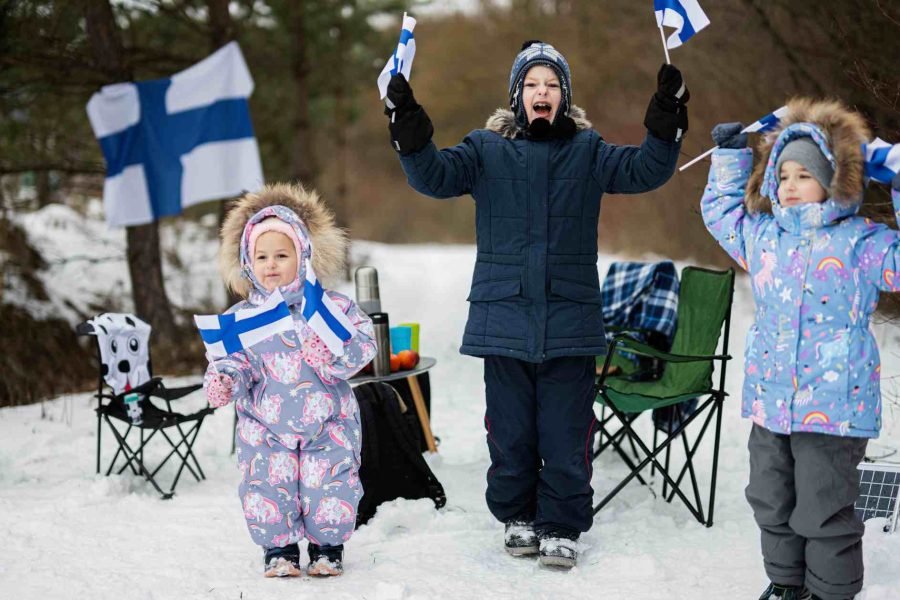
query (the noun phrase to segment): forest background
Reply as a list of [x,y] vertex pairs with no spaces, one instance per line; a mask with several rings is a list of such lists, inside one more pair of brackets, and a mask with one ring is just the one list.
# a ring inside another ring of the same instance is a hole
[[[555,45],[568,59],[573,75],[573,98],[609,143],[638,145],[644,136],[643,118],[664,55],[649,0],[471,0],[467,3],[402,0],[0,0],[0,348],[0,406],[31,402],[66,391],[85,390],[95,376],[89,344],[76,341],[70,319],[29,311],[29,301],[47,299],[42,277],[49,267],[16,217],[60,203],[84,213],[101,196],[105,166],[84,111],[90,95],[108,83],[166,77],[198,61],[228,41],[238,40],[257,86],[249,103],[267,181],[299,181],[320,191],[352,238],[389,243],[473,243],[475,207],[469,197],[440,202],[426,200],[408,187],[390,145],[375,80],[397,40],[403,10],[417,16],[417,52],[410,83],[435,124],[437,146],[453,145],[505,103],[510,65],[523,40],[539,38]],[[884,0],[708,0],[702,4],[712,24],[670,55],[691,88],[690,129],[682,149],[682,164],[711,146],[709,131],[719,121],[753,121],[796,95],[839,98],[867,116],[876,136],[900,142],[900,5]],[[697,205],[707,178],[707,162],[675,175],[663,188],[641,196],[605,196],[598,234],[601,251],[639,258],[652,255],[721,267],[729,262],[703,228]],[[125,254],[132,282],[130,298],[105,297],[75,309],[81,319],[102,311],[131,310],[154,325],[154,365],[161,372],[195,371],[203,356],[189,318],[192,313],[224,310],[224,306],[173,306],[163,284],[160,228],[182,219],[203,222],[213,237],[229,202],[212,202],[193,208],[179,218],[127,229]],[[868,190],[864,213],[894,226],[889,197],[880,185]],[[896,313],[891,297],[881,307],[888,316]]]

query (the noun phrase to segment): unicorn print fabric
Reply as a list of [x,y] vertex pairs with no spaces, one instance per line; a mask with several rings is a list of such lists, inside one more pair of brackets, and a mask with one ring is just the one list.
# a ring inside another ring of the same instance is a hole
[[239,489],[243,512],[253,541],[265,548],[285,547],[305,538],[318,545],[340,545],[349,538],[354,530],[357,506],[363,492],[359,480],[361,433],[356,400],[347,381],[375,356],[372,322],[347,296],[325,289],[328,299],[352,325],[352,337],[344,342],[341,356],[332,352],[302,315],[306,270],[314,264],[317,275],[326,280],[339,272],[345,239],[315,195],[293,185],[270,186],[258,194],[246,194],[229,214],[222,231],[221,267],[229,285],[248,299],[229,310],[258,306],[270,295],[252,273],[248,244],[254,224],[274,216],[291,225],[300,243],[297,278],[279,289],[290,309],[294,328],[218,360],[206,372],[207,385],[220,373],[229,375],[233,382],[231,397],[235,402],[238,416],[236,442],[242,479]]
[[[701,206],[705,225],[719,243],[750,275],[757,315],[746,339],[742,415],[775,433],[812,432],[868,438],[877,437],[881,426],[880,358],[869,324],[881,291],[899,291],[900,283],[893,280],[900,256],[900,239],[894,230],[857,215],[863,191],[861,143],[870,138],[862,119],[835,103],[794,100],[778,129],[769,134],[761,149],[769,158],[751,173],[752,153],[751,149],[717,149]],[[780,152],[790,141],[804,137],[812,139],[835,171],[826,201],[785,207],[776,199],[779,178],[776,167]],[[900,209],[900,193],[893,191],[894,210]]]

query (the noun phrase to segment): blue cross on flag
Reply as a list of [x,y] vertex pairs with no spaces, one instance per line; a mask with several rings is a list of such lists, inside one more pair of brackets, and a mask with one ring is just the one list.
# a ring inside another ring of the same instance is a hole
[[698,32],[711,23],[697,0],[654,0],[654,9],[658,27],[672,27],[677,30],[669,36],[666,42],[666,48],[672,49],[680,46]]
[[306,278],[303,290],[303,303],[301,309],[304,318],[311,327],[335,356],[344,356],[344,342],[351,339],[357,330],[345,313],[332,300],[325,292],[323,287],[318,281],[310,262],[306,261]]
[[183,208],[205,201],[230,197],[262,187],[263,177],[258,148],[250,118],[248,99],[253,90],[253,81],[238,44],[233,41],[198,63],[168,78],[148,81],[119,83],[106,86],[92,96],[87,105],[88,116],[106,161],[107,173],[103,194],[107,223],[113,227],[146,224],[162,217],[181,214]]
[[387,94],[387,88],[392,75],[401,73],[409,80],[413,61],[416,50],[416,44],[413,32],[416,22],[415,18],[404,14],[400,38],[396,48],[384,67],[377,80],[381,100],[384,100]]
[[863,145],[863,152],[865,160],[865,175],[875,181],[890,185],[900,171],[900,144],[890,144],[877,138],[871,142]]
[[788,106],[782,106],[782,107],[764,116],[755,122],[749,125],[742,130],[741,133],[762,133],[770,130],[776,127],[780,121],[788,112]]
[[250,347],[276,334],[294,330],[293,319],[289,309],[280,292],[277,288],[264,303],[254,308],[239,310],[235,312],[221,315],[194,315],[195,323],[199,330],[208,354],[213,358],[221,358]]

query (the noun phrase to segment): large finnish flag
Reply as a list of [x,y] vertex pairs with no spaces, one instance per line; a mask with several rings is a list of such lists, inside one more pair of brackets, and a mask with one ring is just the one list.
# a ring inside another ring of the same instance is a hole
[[248,103],[254,84],[238,44],[233,41],[198,63],[168,78],[149,81],[119,83],[106,86],[92,96],[87,105],[87,113],[107,164],[104,200],[107,222],[111,226],[125,226],[149,223],[162,217],[181,214],[183,208],[204,201],[230,197],[262,187],[263,177],[258,148],[250,118]]
[[699,31],[709,25],[710,21],[700,6],[698,0],[654,0],[654,9],[658,27],[667,26],[677,30],[669,36],[666,43],[667,49],[672,49],[680,46]]
[[385,65],[377,80],[381,100],[384,100],[387,94],[387,88],[392,75],[401,73],[409,80],[413,61],[416,50],[416,44],[413,32],[416,22],[415,18],[404,14],[400,38],[397,46]]
[[280,292],[276,289],[262,305],[249,309],[244,309],[231,313],[220,315],[194,315],[195,323],[199,330],[208,354],[213,358],[221,358],[233,353],[250,347],[276,334],[294,329],[292,315]]

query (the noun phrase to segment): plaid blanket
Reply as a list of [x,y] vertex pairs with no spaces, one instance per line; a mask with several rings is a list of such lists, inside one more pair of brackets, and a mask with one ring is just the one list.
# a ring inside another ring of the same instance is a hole
[[673,263],[669,261],[655,263],[615,262],[611,264],[601,289],[604,324],[609,327],[652,331],[661,334],[668,342],[667,351],[673,339],[676,325],[679,284],[677,272]]

